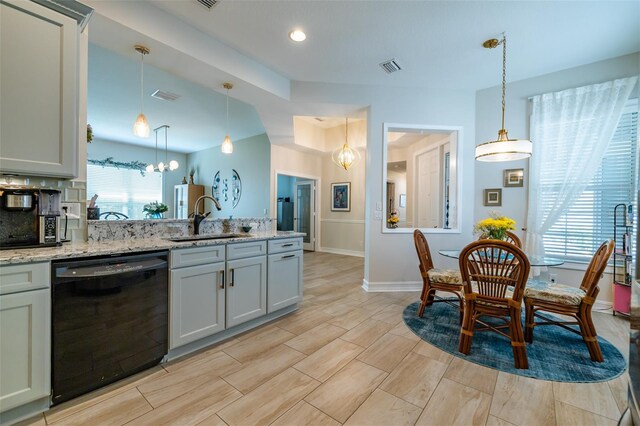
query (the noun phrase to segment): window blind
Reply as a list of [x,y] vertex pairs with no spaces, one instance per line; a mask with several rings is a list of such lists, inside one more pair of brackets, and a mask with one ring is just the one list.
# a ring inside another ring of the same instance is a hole
[[145,215],[143,211],[144,205],[154,201],[163,202],[162,174],[158,172],[146,173],[143,177],[138,170],[122,169],[87,164],[87,194],[90,198],[94,194],[98,194],[97,204],[100,209],[101,213],[111,211],[123,213],[131,219],[144,219]]
[[[588,262],[602,242],[613,237],[613,212],[616,205],[621,203],[632,204],[635,212],[635,195],[637,178],[638,158],[637,138],[638,134],[638,99],[633,99],[628,101],[609,145],[596,174],[580,196],[576,198],[564,213],[543,236],[545,251],[548,256],[561,258],[567,261]],[[545,174],[542,179],[540,207],[550,206],[552,197],[563,182],[556,178],[551,174]],[[548,143],[560,144],[564,141],[556,140]]]

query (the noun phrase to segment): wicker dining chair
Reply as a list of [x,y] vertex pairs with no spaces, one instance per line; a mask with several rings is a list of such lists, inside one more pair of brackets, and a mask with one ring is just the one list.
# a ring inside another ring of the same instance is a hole
[[[514,233],[510,231],[506,231],[506,233],[505,237],[503,241],[509,242],[509,243],[513,244],[519,248],[522,249],[522,243],[519,237]],[[481,237],[480,236],[479,240],[483,238]]]
[[[522,300],[530,269],[530,264],[524,252],[512,243],[496,240],[485,239],[471,243],[462,250],[459,259],[460,270],[463,277],[465,306],[459,344],[459,352],[469,355],[471,350],[472,338],[475,331],[492,330],[508,338],[511,342],[516,369],[528,369],[528,362],[521,321]],[[481,317],[493,317],[505,322],[501,325],[493,325],[478,319]],[[482,326],[476,328],[476,323]],[[502,330],[508,329],[508,333]]]
[[[424,235],[419,229],[414,230],[414,241],[419,261],[419,267],[423,283],[423,287],[420,299],[421,301],[417,316],[422,317],[427,306],[431,306],[435,302],[444,302],[458,308],[460,313],[460,322],[463,317],[464,304],[462,296],[462,278],[458,270],[450,269],[435,269],[427,241]],[[454,294],[459,300],[458,305],[447,299],[441,298],[436,296],[436,291],[441,291]]]
[[[604,358],[597,340],[597,333],[591,315],[592,308],[599,293],[598,283],[606,267],[615,245],[611,239],[603,243],[598,249],[591,260],[579,288],[556,283],[547,283],[531,280],[524,296],[526,317],[525,324],[525,340],[532,344],[534,327],[542,325],[558,325],[568,330],[581,335],[588,349],[591,360],[597,362],[603,362]],[[538,312],[543,311],[574,317],[575,321],[561,321],[558,317],[550,318]],[[542,318],[545,322],[536,322],[535,318]],[[568,326],[578,324],[579,330]]]

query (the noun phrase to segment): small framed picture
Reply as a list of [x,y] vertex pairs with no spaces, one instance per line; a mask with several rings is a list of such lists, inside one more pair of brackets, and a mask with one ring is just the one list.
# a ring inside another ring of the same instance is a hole
[[495,189],[484,189],[484,206],[498,207],[502,205],[502,190],[499,188]]
[[335,211],[350,212],[350,182],[341,182],[339,183],[331,183],[332,192],[331,190],[332,198],[331,211]]
[[503,173],[503,181],[504,179],[503,186],[506,187],[523,187],[523,183],[524,169],[505,169]]
[[406,207],[406,194],[400,194],[399,197],[399,207],[404,208]]

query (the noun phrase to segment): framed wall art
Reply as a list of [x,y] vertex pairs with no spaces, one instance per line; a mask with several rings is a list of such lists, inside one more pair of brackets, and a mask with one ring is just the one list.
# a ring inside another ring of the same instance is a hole
[[484,189],[484,206],[494,207],[498,207],[502,205],[502,191],[499,187],[494,189]]
[[338,183],[332,183],[331,186],[332,202],[331,207],[331,211],[335,211],[350,212],[350,182],[340,182]]
[[523,187],[524,170],[522,169],[505,169],[503,173],[503,187]]

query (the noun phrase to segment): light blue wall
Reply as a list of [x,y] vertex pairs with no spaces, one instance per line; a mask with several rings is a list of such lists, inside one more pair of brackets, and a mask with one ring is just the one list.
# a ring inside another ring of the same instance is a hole
[[[222,211],[212,211],[212,217],[216,218],[241,217],[271,217],[269,196],[270,192],[270,142],[266,134],[263,134],[234,142],[234,150],[231,155],[221,153],[220,146],[192,153],[187,155],[188,170],[195,170],[194,182],[205,186],[205,194],[211,195],[214,176],[219,170],[222,179],[226,178],[231,182],[233,168],[237,171],[241,179],[242,185],[242,194],[238,204],[234,209],[230,196],[228,201],[221,200]],[[212,206],[208,200],[206,204],[206,211],[210,210]]]

